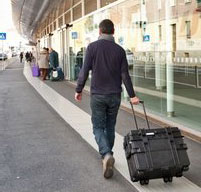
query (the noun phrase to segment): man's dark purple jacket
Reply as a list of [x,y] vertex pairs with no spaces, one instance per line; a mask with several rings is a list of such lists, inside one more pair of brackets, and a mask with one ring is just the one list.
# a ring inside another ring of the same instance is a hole
[[126,54],[123,48],[114,42],[108,40],[102,39],[94,42],[89,45],[87,49],[85,58],[84,63],[79,74],[76,90],[77,93],[81,93],[89,74],[89,71],[92,70],[91,89],[91,94],[109,95],[112,94],[120,94],[122,90],[121,85],[122,79],[130,98],[135,97],[135,94],[131,80],[128,70],[128,63],[126,58]]

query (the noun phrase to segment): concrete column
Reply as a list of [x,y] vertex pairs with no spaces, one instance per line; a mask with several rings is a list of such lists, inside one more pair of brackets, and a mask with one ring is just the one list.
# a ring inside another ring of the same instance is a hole
[[161,53],[157,51],[156,53],[155,51],[155,85],[157,90],[161,90],[165,88],[166,86],[166,82],[165,78],[166,80],[165,66],[162,61],[160,54]]
[[82,16],[86,15],[85,14],[85,0],[82,0]]
[[73,11],[72,7],[70,11],[71,17],[71,23],[73,20]]
[[173,117],[174,115],[174,78],[173,69],[172,52],[172,27],[170,23],[170,12],[171,14],[170,5],[170,0],[166,0],[166,6],[165,4],[166,10],[166,18],[165,22],[166,32],[166,63],[167,71],[166,69],[167,83],[167,113],[168,117]]
[[101,8],[101,0],[97,0],[97,9]]
[[52,45],[52,36],[49,36],[49,47],[53,46]]

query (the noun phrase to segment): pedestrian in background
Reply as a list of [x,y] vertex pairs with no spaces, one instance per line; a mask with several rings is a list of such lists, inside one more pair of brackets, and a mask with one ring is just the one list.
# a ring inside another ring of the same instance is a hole
[[33,55],[31,51],[29,53],[29,60],[31,63],[33,59]]
[[47,74],[48,74],[49,62],[49,56],[46,48],[42,48],[44,49],[40,52],[38,63],[41,74],[42,79],[43,81],[46,80]]
[[51,48],[49,48],[49,57],[50,67],[50,71],[51,71],[59,66],[59,62],[58,53],[54,50]]
[[38,57],[37,48],[35,47],[36,48],[32,48],[32,61],[34,64],[38,64]]
[[89,74],[89,71],[92,70],[91,88],[91,99],[90,104],[92,112],[92,117],[93,131],[95,138],[99,148],[99,152],[102,157],[103,169],[103,174],[105,178],[109,178],[113,176],[113,168],[115,160],[113,156],[113,148],[115,136],[115,129],[116,119],[121,101],[121,97],[122,87],[121,89],[122,79],[130,98],[131,104],[139,104],[139,98],[135,94],[131,80],[128,70],[128,63],[126,58],[126,54],[123,48],[116,44],[113,36],[114,32],[114,23],[110,20],[107,19],[102,21],[99,25],[99,33],[100,35],[98,40],[90,44],[89,45],[86,52],[84,63],[79,74],[76,90],[75,97],[76,101],[81,101],[82,97],[82,91],[84,87]]
[[23,57],[23,52],[21,52],[20,55],[20,63],[22,63]]
[[27,51],[25,55],[26,60],[28,63],[30,55],[28,51]]

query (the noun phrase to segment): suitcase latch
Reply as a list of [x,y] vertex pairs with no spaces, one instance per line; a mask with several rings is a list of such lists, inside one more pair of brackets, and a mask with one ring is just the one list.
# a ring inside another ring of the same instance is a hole
[[153,132],[149,133],[146,133],[147,136],[152,136],[156,134]]

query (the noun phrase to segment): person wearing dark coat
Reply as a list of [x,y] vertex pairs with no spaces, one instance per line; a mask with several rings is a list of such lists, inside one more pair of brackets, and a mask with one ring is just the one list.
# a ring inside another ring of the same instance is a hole
[[58,53],[54,50],[51,48],[49,50],[50,55],[49,53],[49,55],[50,69],[57,68],[59,66],[59,62]]
[[27,63],[29,60],[30,56],[29,52],[26,52],[25,56]]
[[23,57],[23,52],[21,52],[20,55],[20,63],[22,63]]
[[133,104],[139,104],[139,98],[136,96],[128,69],[128,64],[125,51],[122,47],[115,43],[114,36],[114,23],[110,20],[107,19],[102,21],[99,25],[99,33],[100,35],[98,40],[90,44],[87,49],[83,65],[79,74],[77,84],[75,96],[76,101],[82,101],[82,92],[89,75],[89,71],[92,71],[90,98],[90,103],[92,114],[91,121],[92,119],[93,131],[97,145],[98,143],[99,152],[102,157],[103,172],[103,176],[107,179],[113,177],[113,169],[115,160],[113,156],[113,149],[115,138],[115,128],[116,120],[121,101],[122,84],[122,80],[130,97],[130,102]]

